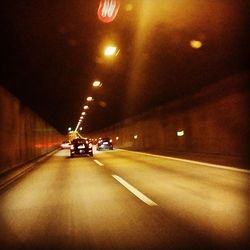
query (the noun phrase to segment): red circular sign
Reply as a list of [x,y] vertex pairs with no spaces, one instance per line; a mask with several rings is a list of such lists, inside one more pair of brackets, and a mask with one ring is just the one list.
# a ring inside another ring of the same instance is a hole
[[120,5],[120,4],[119,0],[101,0],[99,6],[97,14],[99,19],[103,22],[106,23],[112,22],[115,18],[118,12]]

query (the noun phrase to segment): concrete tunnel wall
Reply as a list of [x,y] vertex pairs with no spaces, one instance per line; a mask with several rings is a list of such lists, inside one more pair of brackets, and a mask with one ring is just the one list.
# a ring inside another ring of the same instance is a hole
[[9,169],[28,162],[40,156],[47,154],[57,148],[61,142],[63,137],[52,127],[33,112],[26,106],[22,104],[19,100],[0,85],[0,135],[0,173],[4,172]]
[[[195,160],[201,160],[203,159],[212,163],[222,163],[243,164],[249,166],[249,122],[250,118],[249,113],[249,72],[245,72],[241,74],[234,75],[203,88],[198,92],[184,99],[176,100],[137,116],[133,117],[97,132],[88,135],[93,138],[108,136],[112,138],[116,147],[132,149],[144,151],[157,151],[166,155],[173,156],[177,156],[185,158],[190,157]],[[184,136],[177,136],[177,131],[184,131]],[[137,140],[133,137],[137,135]],[[119,137],[118,141],[115,137]]]

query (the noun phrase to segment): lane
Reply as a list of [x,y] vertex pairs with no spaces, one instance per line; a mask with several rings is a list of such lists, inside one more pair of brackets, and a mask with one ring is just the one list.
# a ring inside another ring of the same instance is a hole
[[0,243],[1,249],[162,249],[169,248],[174,249],[195,248],[210,249],[213,245],[207,238],[187,225],[183,225],[182,221],[168,215],[161,208],[148,206],[142,202],[113,178],[111,170],[103,166],[99,166],[94,160],[101,162],[102,157],[77,157],[72,159],[68,157],[68,151],[62,150],[56,154],[27,175],[0,194]]
[[113,152],[98,154],[98,160],[103,163],[105,167],[115,174],[123,178],[141,191],[153,200],[168,214],[187,225],[190,225],[197,232],[201,232],[219,247],[225,247],[240,249],[250,243],[248,238],[250,226],[250,215],[249,211],[250,199],[250,184],[249,173],[236,171],[232,169],[218,168],[211,167],[206,164],[195,164],[189,161],[188,162],[145,154],[126,151],[117,150]]

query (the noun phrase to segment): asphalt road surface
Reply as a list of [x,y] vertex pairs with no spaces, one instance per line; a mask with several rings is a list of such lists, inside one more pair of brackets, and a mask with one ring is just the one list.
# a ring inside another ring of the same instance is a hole
[[95,152],[94,157],[81,157],[69,158],[69,150],[60,150],[23,177],[0,192],[0,249],[172,249],[249,249],[250,215],[250,184],[249,171],[240,170],[187,161],[181,161],[169,158],[141,153],[119,150]]

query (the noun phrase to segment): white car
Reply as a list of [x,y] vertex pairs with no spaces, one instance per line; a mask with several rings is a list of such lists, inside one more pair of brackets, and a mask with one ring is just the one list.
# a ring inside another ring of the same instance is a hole
[[61,149],[69,149],[70,147],[70,143],[71,145],[70,141],[64,141],[61,145]]

